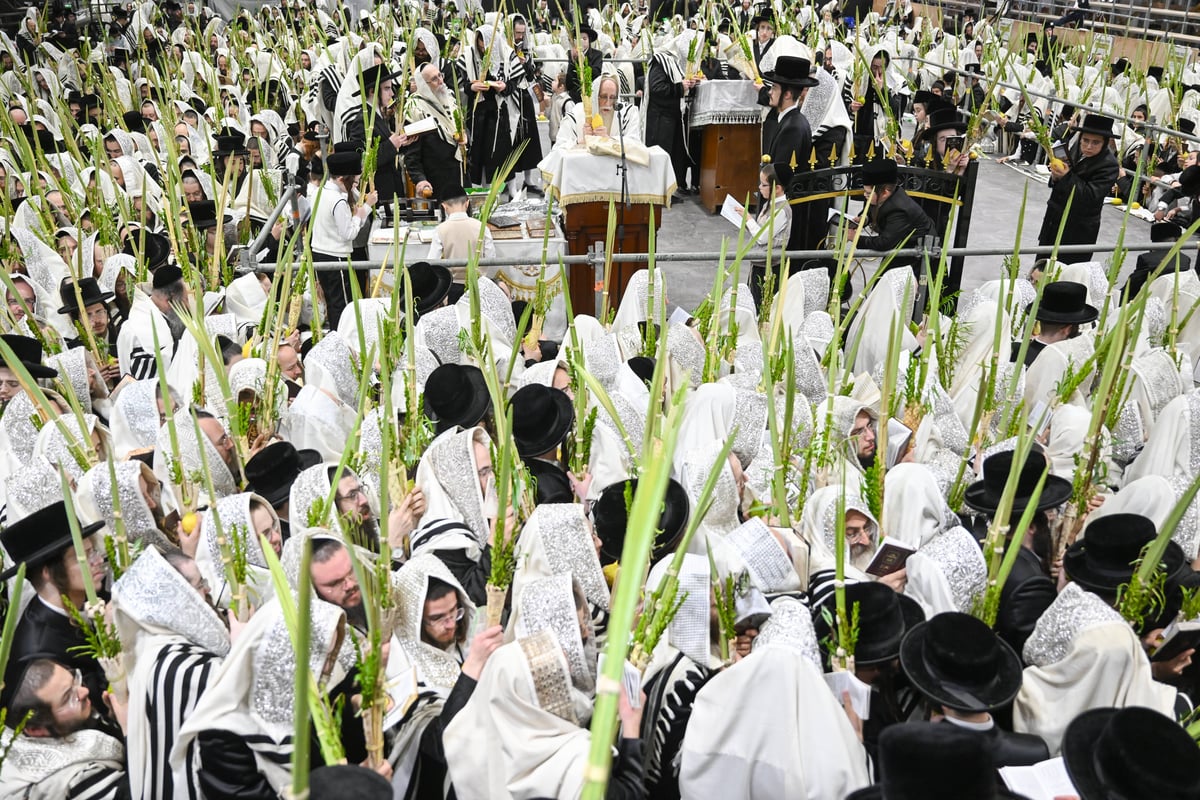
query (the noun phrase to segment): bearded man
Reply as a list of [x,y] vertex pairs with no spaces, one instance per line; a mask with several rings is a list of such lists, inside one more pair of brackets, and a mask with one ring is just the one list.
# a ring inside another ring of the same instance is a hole
[[414,185],[416,194],[421,197],[441,196],[447,189],[463,183],[463,150],[458,139],[458,127],[455,120],[458,110],[453,92],[447,87],[442,70],[437,64],[431,62],[421,67],[415,77],[416,93],[409,96],[405,109],[405,121],[410,124],[431,118],[437,123],[434,130],[418,136],[403,152],[405,166]]

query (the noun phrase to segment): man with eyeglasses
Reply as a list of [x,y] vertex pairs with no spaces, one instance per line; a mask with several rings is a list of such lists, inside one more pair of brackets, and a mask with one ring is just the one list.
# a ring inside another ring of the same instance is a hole
[[[335,497],[336,508],[343,530],[349,541],[377,548],[380,530],[368,490],[353,472],[344,470],[338,482]],[[405,540],[415,528],[425,509],[424,495],[418,487],[403,498],[398,506],[389,513],[388,542],[394,549],[399,550]],[[330,467],[330,480],[334,477],[337,467]]]
[[21,735],[13,739],[0,775],[0,797],[123,798],[131,797],[125,766],[125,750],[122,739],[126,722],[126,707],[111,695],[105,695],[112,703],[122,729],[107,722],[96,713],[80,670],[71,668],[54,659],[38,658],[28,663],[18,681],[14,698],[8,708],[11,719],[29,718]]
[[[17,625],[5,678],[4,700],[10,699],[20,682],[19,678],[27,660],[33,657],[49,657],[81,672],[93,707],[103,708],[104,673],[96,659],[75,649],[86,645],[86,640],[65,611],[65,602],[69,601],[78,609],[84,609],[88,601],[81,564],[74,547],[65,503],[61,500],[6,527],[0,535],[1,542],[13,565],[0,574],[0,581],[7,581],[15,575],[20,564],[25,563],[27,577],[36,592]],[[105,555],[102,539],[95,535],[103,526],[102,522],[82,526],[81,535],[86,565],[93,585],[99,590],[103,589],[106,576]]]

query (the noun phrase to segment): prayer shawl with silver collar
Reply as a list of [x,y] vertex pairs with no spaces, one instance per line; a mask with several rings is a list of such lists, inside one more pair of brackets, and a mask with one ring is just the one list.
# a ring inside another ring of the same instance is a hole
[[[66,739],[19,736],[12,744],[0,774],[0,797],[33,800],[113,800],[127,791],[123,764],[125,751],[120,740],[98,730],[87,729],[76,732]],[[12,734],[6,728],[0,738],[7,741]]]

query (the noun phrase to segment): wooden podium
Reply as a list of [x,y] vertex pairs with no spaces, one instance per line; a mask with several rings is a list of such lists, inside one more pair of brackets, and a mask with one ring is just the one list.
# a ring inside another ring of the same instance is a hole
[[[608,202],[582,202],[565,207],[565,235],[568,255],[586,255],[593,242],[606,242],[610,206]],[[614,206],[617,228],[614,237],[613,253],[644,253],[649,251],[649,231],[652,208],[656,231],[661,228],[664,205],[634,203],[627,208],[619,203]],[[574,313],[598,314],[597,298],[602,294],[603,266],[598,264],[595,273],[585,265],[570,265],[568,285]],[[613,262],[609,308],[616,308],[631,277],[635,272],[646,267],[645,263]]]
[[[568,255],[585,255],[595,242],[604,243],[607,237],[610,202],[616,217],[613,253],[648,253],[651,212],[658,229],[675,188],[675,178],[669,155],[656,145],[647,149],[638,144],[640,158],[627,163],[627,180],[623,182],[618,160],[610,155],[589,153],[586,148],[554,149],[539,163],[548,195],[564,213],[564,235]],[[572,265],[568,272],[567,285],[574,312],[580,314],[597,314],[598,283],[604,276],[586,265]],[[614,263],[608,306],[615,309],[632,274],[647,267],[645,263]],[[628,206],[621,202],[622,197],[629,198]]]
[[704,126],[702,134],[700,173],[700,194],[702,206],[711,213],[717,212],[727,196],[731,194],[738,203],[745,203],[748,195],[752,201],[758,191],[758,175],[761,162],[761,124],[712,124]]

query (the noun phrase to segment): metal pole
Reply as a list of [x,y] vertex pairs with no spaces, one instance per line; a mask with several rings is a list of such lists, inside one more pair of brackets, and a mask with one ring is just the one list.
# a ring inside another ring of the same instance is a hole
[[[1014,249],[1010,247],[963,247],[945,248],[946,257],[1001,256],[1016,253],[1022,255],[1048,256],[1056,252],[1063,255],[1087,253],[1107,254],[1116,250],[1115,245],[1093,244],[1030,246]],[[929,249],[919,247],[888,251],[855,250],[855,259],[883,258],[890,255],[897,257],[937,257],[943,251],[936,247]],[[721,252],[655,253],[654,258],[657,263],[696,261],[709,261],[715,264],[721,256]],[[384,265],[382,260],[361,260],[350,262],[316,262],[313,266],[318,271],[379,269]],[[841,250],[796,250],[783,253],[793,260],[802,260],[840,257]],[[547,263],[551,266],[559,260],[566,265],[585,265],[593,267],[604,260],[602,254],[564,256]],[[1173,242],[1146,243],[1127,243],[1125,250],[1143,252],[1166,252],[1174,246]],[[651,257],[649,253],[613,253],[613,262],[632,263],[647,263]],[[479,267],[527,265],[530,261],[500,258],[478,260]],[[467,264],[466,259],[441,259],[428,262],[449,267],[461,267]],[[264,263],[256,266],[254,272],[271,273],[286,266],[278,263]],[[389,261],[390,265],[395,266],[395,261]]]

